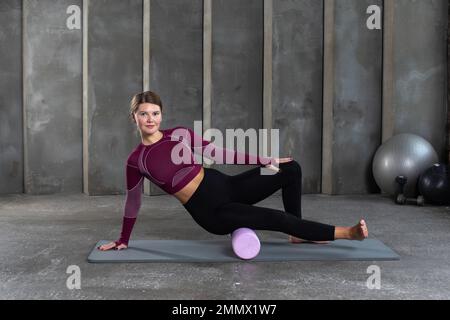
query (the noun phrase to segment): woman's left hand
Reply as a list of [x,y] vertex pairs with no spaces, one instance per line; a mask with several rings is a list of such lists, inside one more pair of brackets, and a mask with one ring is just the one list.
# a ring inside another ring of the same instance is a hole
[[274,158],[274,159],[277,164],[282,163],[293,161],[293,157],[289,157],[287,158]]
[[[284,163],[288,162],[293,161],[293,158],[291,157],[287,157],[289,158],[275,158],[273,159],[276,164]],[[281,169],[277,166],[272,165],[274,164],[269,164],[264,167],[271,169],[278,173]]]

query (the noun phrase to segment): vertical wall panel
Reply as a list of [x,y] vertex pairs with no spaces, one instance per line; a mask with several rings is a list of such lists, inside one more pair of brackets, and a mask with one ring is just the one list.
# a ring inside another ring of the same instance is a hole
[[447,92],[447,128],[446,133],[447,147],[446,162],[450,164],[450,114],[449,110],[450,96],[450,5],[448,5],[447,22],[448,27],[447,34],[447,84],[446,88]]
[[15,193],[23,193],[23,155],[22,82],[22,15],[21,0],[5,0],[0,2],[0,111],[0,194]]
[[291,155],[301,164],[303,171],[303,193],[319,193],[321,184],[322,122],[322,83],[323,61],[323,1],[310,0],[282,1],[273,1],[273,51],[272,128],[280,130],[280,157]]
[[330,171],[324,171],[322,175],[329,175],[328,184],[323,184],[323,192],[334,194],[362,194],[379,191],[372,176],[372,159],[381,141],[382,89],[382,34],[381,29],[369,29],[366,24],[369,16],[366,12],[369,5],[378,5],[382,11],[382,1],[364,0],[339,0],[334,3],[334,30],[328,30],[324,32],[333,32],[334,41],[333,56],[333,77],[332,98],[330,108],[325,108],[325,112],[330,112],[333,123],[332,129],[324,127],[324,135],[328,135],[332,145],[324,145],[324,148],[331,148],[331,158],[323,161],[331,161]]
[[[203,73],[203,49],[202,45],[203,37],[203,0],[179,0],[175,1],[159,0],[151,0],[150,5],[150,89],[160,95],[163,105],[163,110],[162,114],[163,120],[161,127],[163,129],[181,125],[194,129],[194,121],[202,121]],[[150,194],[156,194],[164,193],[159,187],[151,183]]]
[[[263,108],[262,91],[263,67],[263,0],[255,0],[241,1],[237,0],[213,0],[212,5],[212,62],[211,107],[212,127],[221,130],[225,136],[225,129],[262,129]],[[229,174],[234,174],[249,168],[243,165],[216,165],[221,170]],[[248,138],[244,149],[249,152]],[[234,149],[238,149],[235,141]]]
[[415,1],[407,0],[395,0],[394,44],[393,53],[394,77],[395,81],[393,102],[394,124],[394,134],[409,133],[420,135],[433,145],[442,161],[446,161],[446,129],[447,103],[446,99],[447,89],[446,71],[447,61],[447,24],[448,0],[419,0]]
[[36,194],[63,192],[80,192],[82,188],[82,78],[82,34],[81,29],[69,29],[65,23],[69,16],[66,12],[69,5],[77,5],[81,10],[81,0],[63,0],[59,1],[45,0],[39,1],[23,0],[23,7],[24,28],[23,32],[24,54],[23,61],[24,74],[23,92],[25,116],[25,192]]
[[84,178],[87,179],[85,186],[85,192],[91,195],[123,193],[125,188],[125,165],[128,154],[133,150],[140,141],[135,134],[135,125],[128,119],[129,105],[132,96],[136,93],[142,91],[143,77],[143,52],[142,11],[143,5],[142,0],[125,0],[121,1],[107,0],[87,1],[88,7],[86,11],[88,28],[85,32],[88,39],[84,50],[87,50],[87,72],[84,85],[87,90],[87,103],[84,107],[86,114],[86,120],[84,124],[87,132],[84,138],[86,144],[84,165],[86,169]]

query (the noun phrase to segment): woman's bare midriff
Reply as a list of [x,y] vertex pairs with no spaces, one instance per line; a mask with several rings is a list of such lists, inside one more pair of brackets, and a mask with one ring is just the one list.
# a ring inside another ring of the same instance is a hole
[[173,194],[182,204],[185,204],[191,197],[197,189],[199,185],[203,179],[204,175],[204,169],[202,166],[201,169],[197,175],[184,187],[179,191]]

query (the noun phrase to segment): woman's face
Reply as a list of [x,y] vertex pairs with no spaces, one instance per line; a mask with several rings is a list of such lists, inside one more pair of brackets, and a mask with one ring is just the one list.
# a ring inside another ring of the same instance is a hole
[[162,118],[161,110],[159,106],[155,104],[147,103],[143,103],[139,105],[137,112],[134,115],[137,125],[142,135],[151,135],[154,133],[158,132]]

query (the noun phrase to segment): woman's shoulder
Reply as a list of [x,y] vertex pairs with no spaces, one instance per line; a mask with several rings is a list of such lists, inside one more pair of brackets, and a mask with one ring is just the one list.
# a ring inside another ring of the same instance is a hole
[[187,127],[183,126],[176,126],[176,127],[165,129],[164,131],[169,134],[177,133],[181,133],[191,130]]
[[191,136],[192,131],[190,128],[183,126],[177,126],[172,128],[166,129],[164,130],[167,136],[179,138],[190,138]]
[[192,129],[188,127],[184,126],[177,126],[175,127],[170,129],[166,129],[170,131],[168,131],[167,135],[171,137],[175,137],[178,139],[184,139],[195,145],[205,145],[205,143],[210,143],[210,142],[204,139],[203,136],[202,132],[197,133]]

